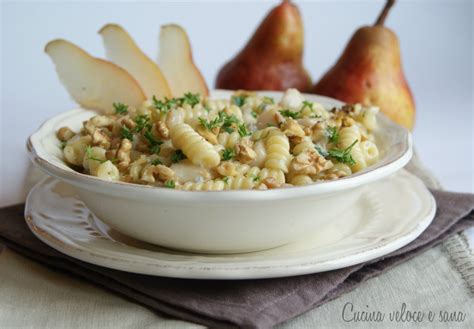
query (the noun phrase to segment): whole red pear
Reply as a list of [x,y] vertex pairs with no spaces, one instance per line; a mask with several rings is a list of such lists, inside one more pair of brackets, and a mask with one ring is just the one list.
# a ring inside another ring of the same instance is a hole
[[401,61],[399,41],[395,33],[382,25],[386,16],[394,1],[389,0],[374,26],[368,26],[360,28],[355,32],[338,61],[322,78],[313,88],[314,93],[331,97],[350,103],[361,103],[365,105],[374,105],[380,107],[381,111],[394,121],[412,130],[415,120],[415,106],[412,94],[404,75]]
[[311,80],[302,63],[304,43],[304,36],[302,20],[298,8],[289,1],[284,1],[272,10],[263,21],[245,47],[239,52],[237,56],[222,67],[217,76],[216,84],[217,88],[236,90],[240,89],[249,90],[285,90],[289,88],[296,88],[302,91],[308,91],[311,86]]

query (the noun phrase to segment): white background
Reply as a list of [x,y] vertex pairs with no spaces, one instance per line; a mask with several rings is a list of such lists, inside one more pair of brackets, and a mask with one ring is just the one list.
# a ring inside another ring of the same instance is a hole
[[[25,194],[23,186],[28,165],[25,147],[25,139],[45,119],[75,106],[59,82],[49,59],[43,52],[44,44],[55,38],[67,38],[95,55],[103,56],[104,52],[97,32],[105,23],[116,22],[125,27],[149,56],[156,59],[158,30],[162,23],[176,22],[184,26],[190,35],[196,61],[209,85],[213,86],[217,70],[241,48],[266,13],[276,2],[252,2],[143,2],[138,4],[118,2],[98,2],[76,3],[56,1],[47,3],[33,2],[2,2],[2,26],[1,51],[2,61],[1,101],[0,206],[20,202]],[[473,192],[473,25],[473,1],[400,1],[393,9],[386,23],[400,36],[404,69],[417,102],[417,122],[414,134],[416,148],[423,161],[437,176],[445,187],[451,190]],[[302,11],[306,32],[305,65],[315,80],[336,60],[350,36],[359,25],[373,23],[383,3],[378,1],[296,1]]]

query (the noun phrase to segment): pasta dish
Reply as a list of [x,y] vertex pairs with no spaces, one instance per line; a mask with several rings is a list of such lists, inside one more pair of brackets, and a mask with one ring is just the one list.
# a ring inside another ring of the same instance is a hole
[[76,132],[67,127],[60,128],[57,133],[66,163],[77,171],[111,181],[119,181],[185,190],[201,190],[206,191],[240,189],[265,189],[308,184],[345,177],[375,163],[379,157],[379,151],[372,132],[377,128],[376,115],[378,107],[364,107],[358,104],[326,109],[321,104],[308,101],[295,89],[288,89],[279,100],[245,91],[237,91],[228,99],[212,99],[188,92],[183,97],[158,99],[154,97],[136,108],[120,103],[114,103],[115,113],[97,115],[84,122],[82,128]]

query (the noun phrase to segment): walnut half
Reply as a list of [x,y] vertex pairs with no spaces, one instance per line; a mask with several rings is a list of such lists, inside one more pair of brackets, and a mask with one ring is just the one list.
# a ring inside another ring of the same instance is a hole
[[127,139],[122,139],[119,150],[118,149],[117,154],[118,166],[120,170],[124,170],[127,169],[130,163],[130,152],[132,148],[132,143]]
[[59,129],[57,133],[57,136],[60,141],[65,142],[69,140],[76,135],[69,127],[63,127]]
[[161,181],[165,181],[173,179],[175,175],[173,170],[165,166],[161,165],[148,165],[143,171],[143,173],[141,177],[141,180],[151,183],[155,182],[157,178]]
[[236,158],[242,163],[249,163],[253,161],[257,156],[256,152],[248,145],[244,143],[240,143],[236,144],[236,150],[237,154]]

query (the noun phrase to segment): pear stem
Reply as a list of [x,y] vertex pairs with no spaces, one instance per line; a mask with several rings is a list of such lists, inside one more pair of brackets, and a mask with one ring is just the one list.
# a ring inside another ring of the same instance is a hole
[[379,25],[384,25],[384,22],[392,6],[394,5],[395,1],[396,0],[387,0],[387,1],[382,11],[376,21],[374,25],[376,26]]

